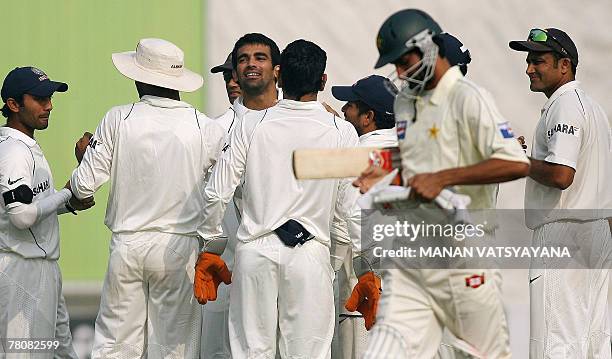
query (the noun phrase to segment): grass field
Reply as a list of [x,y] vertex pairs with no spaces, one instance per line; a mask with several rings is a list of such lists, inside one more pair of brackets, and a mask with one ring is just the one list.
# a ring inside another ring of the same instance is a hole
[[[86,0],[29,0],[25,2],[2,2],[4,37],[3,54],[0,58],[0,71],[2,78],[14,67],[32,65],[43,69],[51,78],[69,83],[69,92],[56,94],[53,100],[54,109],[51,115],[49,128],[36,134],[53,172],[56,188],[62,188],[76,164],[73,153],[74,143],[85,130],[93,132],[103,115],[112,106],[133,102],[138,99],[134,83],[117,72],[111,61],[111,53],[134,50],[139,38],[157,37],[172,41],[184,50],[186,66],[197,72],[203,72],[204,47],[203,40],[204,3],[197,0],[166,1],[160,0],[100,1]],[[108,192],[105,185],[96,196],[96,207],[75,217],[71,215],[61,216],[61,266],[65,280],[101,280],[106,269],[110,233],[103,223]],[[200,91],[185,95],[183,99],[202,110],[204,103],[204,92]],[[2,117],[0,125],[5,124]]]

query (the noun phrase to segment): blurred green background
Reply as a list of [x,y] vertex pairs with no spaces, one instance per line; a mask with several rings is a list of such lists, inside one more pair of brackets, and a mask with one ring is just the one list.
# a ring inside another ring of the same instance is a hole
[[[36,138],[42,147],[53,172],[56,189],[64,186],[76,164],[73,151],[75,142],[85,131],[93,132],[104,114],[113,106],[137,101],[138,97],[133,81],[122,76],[114,67],[111,60],[111,53],[134,50],[139,39],[147,37],[163,38],[177,44],[185,53],[185,67],[202,74],[204,57],[203,36],[204,3],[199,0],[164,1],[160,0],[29,0],[25,1],[0,1],[4,37],[0,68],[1,80],[13,67],[33,65],[45,71],[51,79],[69,83],[69,92],[55,94],[48,130],[36,132]],[[60,217],[61,239],[61,255],[60,264],[65,280],[102,280],[106,270],[110,232],[103,223],[109,187],[105,184],[96,195],[96,206],[87,212],[81,212],[78,216],[64,215]],[[182,94],[182,99],[203,110],[205,95],[202,89],[194,93]],[[5,119],[0,116],[0,124],[5,125]]]

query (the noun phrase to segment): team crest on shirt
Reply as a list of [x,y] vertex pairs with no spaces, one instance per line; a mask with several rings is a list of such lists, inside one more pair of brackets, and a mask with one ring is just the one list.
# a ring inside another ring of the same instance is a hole
[[465,278],[466,287],[470,287],[475,289],[479,287],[485,283],[485,277],[484,273],[480,274],[481,275],[475,274],[473,275]]
[[579,137],[579,128],[575,126],[561,123],[559,123],[552,128],[547,131],[547,136],[549,140],[555,133],[562,133],[575,136],[575,137]]
[[509,122],[503,122],[505,123],[500,123],[497,125],[500,132],[503,138],[507,139],[512,138],[514,138],[514,134],[511,127],[510,126]]
[[407,125],[407,121],[403,120],[405,121],[397,121],[396,124],[396,131],[398,140],[402,140],[406,137],[405,136]]

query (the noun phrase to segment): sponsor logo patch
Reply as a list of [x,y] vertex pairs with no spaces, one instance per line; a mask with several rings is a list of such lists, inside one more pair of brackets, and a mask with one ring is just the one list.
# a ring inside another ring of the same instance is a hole
[[477,288],[484,284],[485,282],[485,278],[484,273],[479,275],[477,274],[465,278],[466,287]]
[[560,123],[555,126],[547,131],[547,136],[549,140],[554,134],[558,133],[562,133],[575,136],[575,137],[579,137],[579,128],[575,126],[561,123]]
[[509,122],[506,122],[498,124],[498,128],[502,136],[507,139],[512,138],[514,138],[514,134],[511,127],[510,126]]
[[90,142],[89,140],[88,146],[95,150],[95,149],[98,144],[102,144],[102,141],[97,139],[94,139],[94,137],[91,137]]
[[10,186],[18,182],[24,178],[22,177],[21,177],[15,180],[11,180],[10,176],[8,179],[8,185]]
[[35,196],[49,189],[50,188],[50,184],[48,179],[44,181],[34,186],[34,187],[32,190],[34,196]]
[[407,125],[407,121],[398,121],[396,124],[396,128],[397,136],[398,140],[403,140],[405,137],[406,129]]

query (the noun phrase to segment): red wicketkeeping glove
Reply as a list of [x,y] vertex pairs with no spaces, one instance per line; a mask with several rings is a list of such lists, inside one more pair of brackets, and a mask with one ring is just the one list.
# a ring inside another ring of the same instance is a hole
[[203,252],[199,254],[195,267],[194,290],[194,295],[200,304],[206,304],[208,300],[214,301],[217,297],[217,289],[220,283],[231,284],[231,273],[223,260],[218,254]]
[[345,304],[345,308],[350,311],[357,311],[364,316],[366,330],[370,330],[375,323],[378,304],[381,293],[381,282],[380,278],[370,271],[360,276],[357,283],[353,289],[351,295]]

